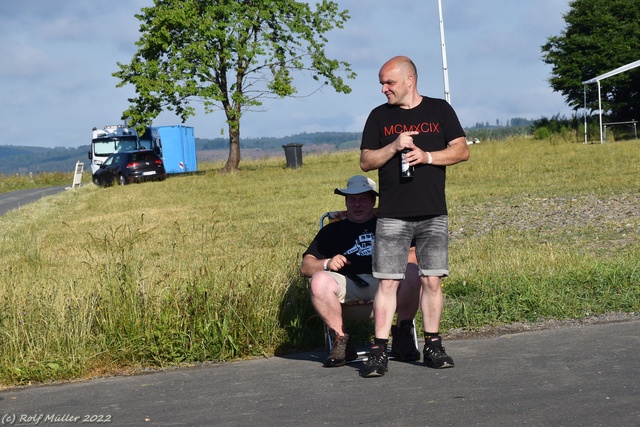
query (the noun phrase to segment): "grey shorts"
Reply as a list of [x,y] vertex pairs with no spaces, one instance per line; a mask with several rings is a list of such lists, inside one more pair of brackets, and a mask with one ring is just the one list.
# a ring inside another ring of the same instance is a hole
[[402,280],[404,277],[409,249],[414,238],[416,242],[416,255],[418,260],[420,276],[448,276],[448,215],[440,215],[421,220],[408,220],[389,218],[378,218],[377,223],[373,255],[373,277],[380,279]]
[[[329,272],[339,286],[339,292],[338,296],[341,303],[355,303],[361,301],[370,301],[374,299],[378,286],[378,280],[374,278],[369,274],[360,274],[352,279],[333,271]],[[369,284],[367,286],[363,286],[363,281]]]

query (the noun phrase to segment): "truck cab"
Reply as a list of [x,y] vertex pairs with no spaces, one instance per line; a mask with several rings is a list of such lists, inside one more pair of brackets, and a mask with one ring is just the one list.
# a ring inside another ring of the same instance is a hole
[[110,125],[103,128],[98,128],[94,127],[92,130],[92,137],[90,149],[87,156],[90,160],[92,174],[96,172],[109,155],[118,152],[131,151],[135,151],[141,148],[137,132],[134,128],[121,125]]

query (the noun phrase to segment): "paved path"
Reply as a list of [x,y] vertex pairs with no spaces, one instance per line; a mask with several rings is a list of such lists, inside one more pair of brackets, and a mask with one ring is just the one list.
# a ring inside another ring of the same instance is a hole
[[49,187],[14,191],[0,194],[0,215],[4,215],[8,211],[35,201],[43,197],[59,193],[70,187],[58,186],[53,187]]
[[115,426],[318,426],[333,425],[456,426],[640,426],[640,321],[579,326],[477,339],[445,341],[447,351],[457,363],[454,369],[432,370],[417,364],[390,361],[390,372],[382,378],[359,378],[357,364],[330,370],[321,366],[324,353],[305,353],[286,358],[278,357],[171,370],[129,377],[115,377],[58,385],[30,387],[0,392],[0,424],[22,419],[22,425],[52,425],[55,417],[60,417],[58,425],[68,425],[78,416],[77,425],[86,417],[107,419]]

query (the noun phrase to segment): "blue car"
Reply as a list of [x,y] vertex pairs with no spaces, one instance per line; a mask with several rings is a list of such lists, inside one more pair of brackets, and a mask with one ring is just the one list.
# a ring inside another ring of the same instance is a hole
[[138,151],[118,152],[110,155],[93,175],[93,182],[99,186],[111,186],[115,182],[121,185],[125,185],[130,183],[146,181],[161,181],[166,179],[166,171],[162,159],[153,151],[147,150]]

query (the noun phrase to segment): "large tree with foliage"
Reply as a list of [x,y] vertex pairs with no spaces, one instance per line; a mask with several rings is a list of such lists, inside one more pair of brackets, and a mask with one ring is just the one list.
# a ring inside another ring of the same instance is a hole
[[[570,2],[570,10],[564,17],[567,25],[560,35],[551,37],[542,48],[544,62],[553,66],[552,75],[549,81],[554,90],[562,93],[567,103],[576,110],[584,106],[584,91],[583,82],[622,66],[640,59],[640,2],[625,0],[575,0]],[[601,81],[603,110],[611,121],[627,121],[633,119],[640,119],[640,69],[636,68]],[[591,91],[588,97],[588,107],[591,113],[598,109],[598,98],[592,88],[587,88]]]
[[194,101],[202,102],[205,112],[224,111],[228,126],[230,147],[228,160],[223,171],[237,170],[240,162],[240,122],[243,112],[262,105],[261,99],[272,97],[288,97],[297,95],[293,72],[306,73],[318,82],[318,87],[330,85],[339,93],[349,93],[351,89],[337,72],[345,72],[347,79],[356,77],[348,63],[329,58],[325,56],[326,33],[335,28],[341,28],[349,18],[347,10],[340,11],[337,4],[328,0],[322,0],[312,8],[308,3],[290,0],[154,0],[154,6],[142,9],[136,16],[141,22],[141,37],[137,42],[138,49],[130,64],[118,64],[120,70],[112,74],[121,80],[119,87],[129,84],[135,85],[136,97],[129,99],[130,106],[123,114],[123,118],[142,126],[149,123],[165,109],[174,112],[184,121],[195,114]]

